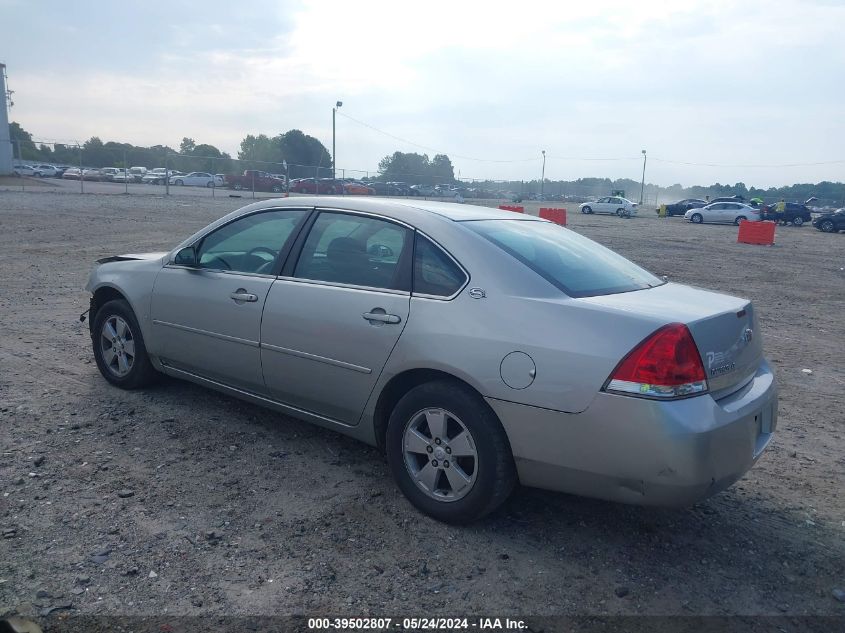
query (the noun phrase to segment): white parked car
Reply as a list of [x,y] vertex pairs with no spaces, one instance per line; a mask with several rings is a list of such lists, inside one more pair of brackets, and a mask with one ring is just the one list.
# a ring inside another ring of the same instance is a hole
[[135,178],[133,174],[126,170],[120,168],[116,168],[116,172],[108,179],[111,181],[117,183],[135,182]]
[[13,166],[13,173],[18,176],[38,177],[42,177],[42,172],[32,165],[17,164]]
[[155,168],[148,172],[142,177],[140,182],[144,184],[156,184],[160,185],[166,183],[168,177],[182,174],[180,172],[172,170],[167,170],[164,168]]
[[47,164],[34,165],[34,169],[41,172],[41,177],[57,177],[61,171],[54,166]]
[[582,203],[579,208],[583,214],[593,214],[597,213],[608,214],[614,214],[619,216],[628,215],[633,216],[637,214],[637,204],[625,198],[616,196],[609,196],[600,198],[594,202]]
[[685,213],[684,218],[689,221],[695,223],[732,223],[738,225],[742,220],[753,221],[761,221],[761,211],[746,204],[735,202],[716,202],[703,207],[695,209],[691,209]]
[[129,171],[133,178],[135,182],[140,183],[144,175],[147,174],[147,168],[142,166],[137,166],[131,167]]
[[221,177],[205,172],[191,172],[184,175],[175,175],[170,178],[170,185],[184,186],[219,187],[225,186],[225,181]]
[[103,180],[108,181],[113,181],[115,176],[123,171],[122,169],[118,168],[111,167],[107,167],[101,169]]

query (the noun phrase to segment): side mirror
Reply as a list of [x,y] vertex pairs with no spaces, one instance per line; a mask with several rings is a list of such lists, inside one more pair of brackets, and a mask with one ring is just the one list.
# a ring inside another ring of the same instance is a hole
[[182,250],[178,251],[174,259],[174,264],[191,267],[196,267],[198,263],[197,260],[196,249],[192,246],[181,249]]

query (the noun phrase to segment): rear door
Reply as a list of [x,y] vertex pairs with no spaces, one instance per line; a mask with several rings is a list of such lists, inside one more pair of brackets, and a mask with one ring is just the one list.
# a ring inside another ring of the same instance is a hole
[[733,223],[736,217],[743,214],[741,206],[735,203],[723,203],[723,210],[721,214],[721,221],[727,223]]
[[265,382],[272,397],[295,407],[351,425],[356,424],[379,375],[404,328],[409,314],[413,231],[408,227],[382,217],[326,209],[320,212],[307,235],[300,238],[301,244],[268,294],[261,327],[261,357]]

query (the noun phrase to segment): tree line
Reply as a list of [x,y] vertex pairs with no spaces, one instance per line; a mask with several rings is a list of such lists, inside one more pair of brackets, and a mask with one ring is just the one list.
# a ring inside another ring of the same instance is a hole
[[[15,121],[9,127],[16,158],[49,163],[98,167],[122,167],[125,161],[131,166],[162,167],[168,156],[168,166],[183,171],[202,171],[214,173],[234,173],[250,167],[281,174],[284,170],[283,163],[287,163],[290,178],[332,176],[332,155],[319,140],[295,128],[274,136],[248,134],[240,143],[237,160],[210,144],[198,143],[192,138],[183,138],[178,149],[163,145],[144,147],[92,137],[79,146],[59,143],[49,144],[34,141],[32,135]],[[746,198],[760,197],[767,201],[779,199],[801,202],[812,197],[818,198],[820,204],[840,205],[845,201],[845,183],[824,181],[817,183],[800,183],[781,187],[759,188],[744,183],[683,186],[679,183],[665,188],[650,183],[645,185],[644,194],[646,199],[675,199],[741,195]],[[397,152],[381,158],[376,173],[366,180],[401,181],[411,184],[456,184],[453,165],[446,154],[438,154],[430,159],[427,154]],[[603,196],[621,190],[631,199],[638,199],[641,183],[632,179],[580,178],[572,181],[546,179],[542,184],[543,193],[552,195]],[[472,185],[482,189],[511,191],[522,194],[541,193],[540,179],[504,181],[474,180]]]

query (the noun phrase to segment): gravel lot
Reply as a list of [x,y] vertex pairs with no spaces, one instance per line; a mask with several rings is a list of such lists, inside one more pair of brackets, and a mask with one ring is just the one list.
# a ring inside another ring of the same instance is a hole
[[743,480],[714,498],[685,510],[643,509],[532,490],[519,490],[500,513],[464,529],[442,525],[416,512],[396,490],[380,453],[346,438],[182,382],[167,380],[149,391],[124,392],[110,386],[98,375],[85,325],[77,317],[88,305],[82,286],[95,259],[112,254],[168,249],[182,238],[249,200],[181,195],[173,198],[0,191],[0,612],[35,616],[54,606],[80,614],[467,614],[807,614],[844,615],[845,604],[834,594],[845,587],[845,339],[843,335],[845,236],[780,226],[774,248],[736,244],[735,226],[693,226],[676,217],[659,221],[650,211],[633,220],[570,213],[571,227],[670,279],[752,298],[761,313],[765,345],[781,384],[779,429],[766,454]]

